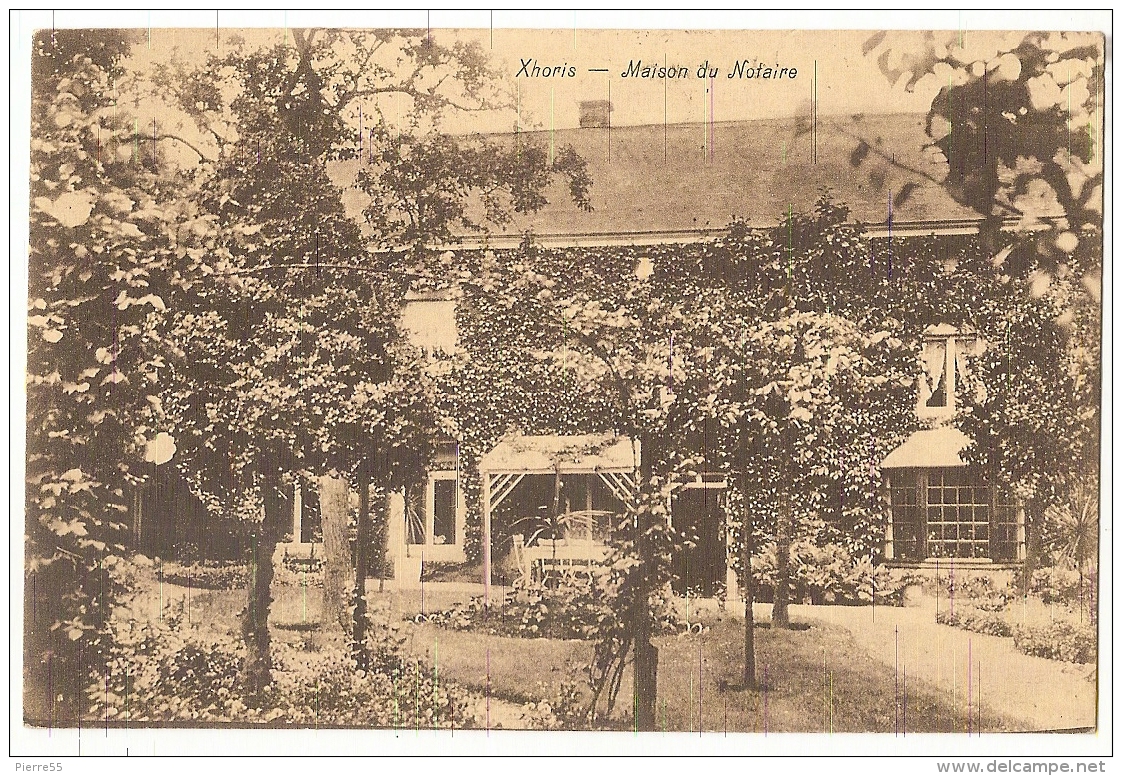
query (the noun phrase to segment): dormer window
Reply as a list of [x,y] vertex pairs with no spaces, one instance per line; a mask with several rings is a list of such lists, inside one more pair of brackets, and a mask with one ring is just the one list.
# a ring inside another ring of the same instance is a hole
[[970,439],[952,425],[959,390],[968,385],[969,358],[981,354],[986,344],[973,332],[945,324],[926,328],[922,350],[917,414],[929,427],[917,431],[885,458],[881,465],[887,484],[889,519],[886,529],[885,556],[887,561],[906,564],[950,562],[970,564],[1017,563],[1024,559],[1026,548],[1024,510],[1015,498],[960,455],[970,444]]
[[920,418],[950,418],[955,414],[957,390],[964,381],[967,357],[978,354],[981,344],[976,334],[947,324],[928,327],[924,332],[917,412]]

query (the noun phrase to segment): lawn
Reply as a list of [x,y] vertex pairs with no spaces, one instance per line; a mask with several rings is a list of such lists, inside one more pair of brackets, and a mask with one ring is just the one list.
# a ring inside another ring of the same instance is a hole
[[[801,630],[756,629],[758,676],[763,686],[759,691],[738,690],[743,656],[743,618],[710,609],[700,615],[707,628],[701,635],[665,636],[655,640],[660,652],[657,715],[659,728],[667,731],[814,732],[990,732],[1025,729],[1025,724],[984,706],[967,711],[961,703],[910,675],[897,677],[889,666],[875,660],[843,626],[806,617]],[[520,725],[515,706],[543,700],[553,702],[565,681],[585,689],[585,667],[592,653],[592,643],[572,640],[511,638],[450,630],[410,620],[415,613],[440,609],[467,598],[470,593],[431,584],[422,590],[377,592],[377,581],[370,584],[372,605],[388,607],[410,652],[431,662],[440,678],[479,691],[494,701],[494,720],[506,727]],[[162,605],[183,600],[193,624],[202,628],[236,632],[238,614],[245,604],[245,591],[194,590],[156,583],[147,585],[133,607],[138,616],[156,617]],[[271,621],[274,638],[285,641],[318,640],[322,589],[312,586],[275,584]],[[631,670],[626,671],[617,706],[604,727],[622,729],[630,727]]]
[[[660,651],[657,717],[659,728],[667,731],[812,732],[966,732],[968,723],[973,732],[1023,729],[1023,722],[1004,717],[985,707],[971,710],[969,724],[965,709],[954,707],[944,695],[910,677],[898,677],[860,648],[846,629],[817,621],[804,630],[757,629],[758,675],[764,687],[757,693],[738,690],[743,656],[743,619],[720,614],[706,617],[708,628],[701,636],[662,637],[655,642]],[[589,642],[510,638],[446,630],[430,625],[413,625],[406,648],[437,663],[441,676],[504,700],[522,702],[557,696],[564,680],[583,682],[582,669],[593,649]],[[629,727],[631,684],[627,674],[609,727]]]

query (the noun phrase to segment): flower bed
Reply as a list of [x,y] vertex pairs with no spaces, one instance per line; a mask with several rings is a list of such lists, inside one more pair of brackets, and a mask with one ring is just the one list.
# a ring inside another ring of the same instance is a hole
[[1012,635],[1015,647],[1024,654],[1076,663],[1094,663],[1097,655],[1097,633],[1093,626],[1058,620],[1048,624],[1037,626],[1014,626]]
[[[818,545],[809,541],[797,541],[791,547],[789,571],[792,588],[792,601],[803,601],[813,604],[863,605],[873,603],[880,605],[903,606],[905,592],[911,580],[908,576],[894,572],[882,564],[876,566],[867,558],[854,559],[846,549],[836,544]],[[769,601],[776,583],[776,556],[774,543],[769,543],[753,561],[753,573],[760,601]]]
[[155,573],[157,581],[180,586],[216,590],[231,590],[247,585],[248,571],[245,564],[233,562],[196,562],[187,564],[171,561],[165,561],[156,567]]
[[944,595],[951,599],[966,602],[974,609],[989,612],[999,612],[1005,610],[1010,602],[1018,597],[1012,577],[1006,574],[997,579],[993,574],[977,575],[968,575],[958,574],[939,578]]
[[1013,627],[995,612],[961,606],[953,609],[945,609],[938,612],[936,616],[936,622],[970,631],[991,635],[1004,637],[1013,636]]
[[1037,569],[1032,574],[1029,591],[1047,604],[1058,603],[1073,608],[1080,606],[1093,610],[1094,599],[1097,588],[1097,575],[1094,569],[1081,575],[1077,569],[1059,566],[1049,568]]
[[382,728],[442,728],[475,726],[470,693],[450,682],[438,680],[435,669],[401,652],[386,625],[373,625],[372,664],[365,672],[343,646],[319,647],[273,641],[273,683],[257,696],[247,694],[240,683],[245,657],[244,641],[234,636],[186,626],[181,613],[172,612],[157,621],[139,623],[114,621],[108,673],[92,677],[87,692],[91,718],[135,722],[197,721],[303,726],[337,725]]

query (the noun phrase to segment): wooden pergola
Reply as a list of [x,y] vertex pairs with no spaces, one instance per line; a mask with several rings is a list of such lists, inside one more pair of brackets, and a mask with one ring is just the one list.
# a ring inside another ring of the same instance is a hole
[[492,512],[527,475],[596,475],[615,497],[625,504],[632,503],[637,484],[636,476],[640,460],[639,442],[626,437],[607,434],[586,435],[552,435],[516,436],[502,440],[480,460],[479,468],[482,479],[483,535],[483,566],[484,600],[489,603],[492,561],[491,532]]

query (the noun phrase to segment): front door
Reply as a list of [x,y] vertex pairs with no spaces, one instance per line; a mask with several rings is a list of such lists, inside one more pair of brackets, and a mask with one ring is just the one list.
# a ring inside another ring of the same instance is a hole
[[673,567],[675,572],[674,591],[681,596],[687,591],[705,597],[715,596],[726,577],[726,546],[723,529],[725,491],[723,487],[687,487],[675,493],[672,506],[672,522],[679,540],[686,540],[690,543],[675,555]]

